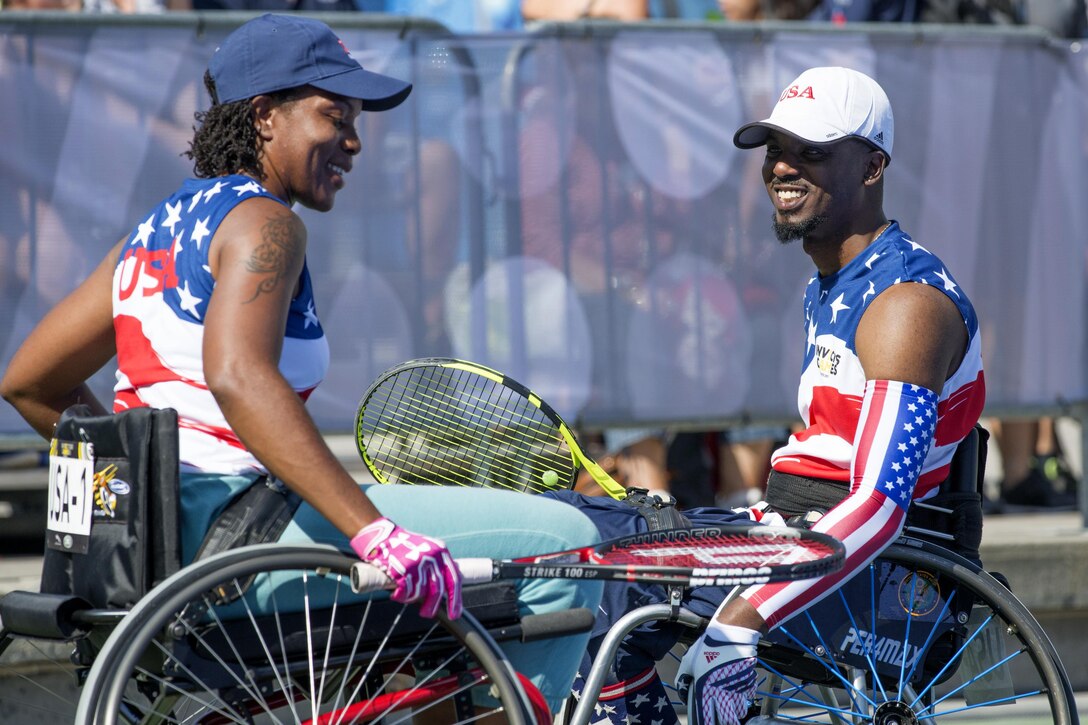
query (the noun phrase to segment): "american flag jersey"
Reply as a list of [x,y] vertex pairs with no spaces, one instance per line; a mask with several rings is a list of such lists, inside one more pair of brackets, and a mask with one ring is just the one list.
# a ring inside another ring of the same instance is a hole
[[[182,469],[230,474],[266,471],[231,430],[207,386],[203,368],[203,321],[215,284],[208,261],[210,243],[224,217],[246,199],[265,197],[283,203],[250,177],[233,175],[207,179],[189,179],[135,228],[122,248],[113,277],[113,313],[118,352],[114,411],[143,406],[178,410]],[[329,360],[329,348],[316,312],[309,270],[304,264],[298,295],[291,302],[279,367],[290,385],[305,399],[325,375]]]
[[806,428],[773,453],[772,466],[777,471],[811,478],[849,481],[866,377],[855,351],[855,337],[859,321],[869,302],[894,283],[914,282],[931,285],[944,292],[957,306],[965,322],[969,339],[967,353],[955,373],[946,381],[937,403],[937,424],[932,445],[922,465],[914,495],[916,499],[928,497],[945,478],[955,449],[976,423],[983,409],[985,391],[978,320],[972,305],[939,258],[914,241],[893,221],[877,239],[836,274],[822,279],[814,277],[807,286],[804,302],[806,345],[798,396],[799,411]]
[[[806,350],[799,393],[799,408],[807,427],[774,453],[771,464],[778,471],[811,478],[850,481],[850,495],[815,524],[812,528],[842,540],[847,554],[841,571],[816,579],[749,588],[743,595],[759,612],[769,627],[775,627],[823,598],[879,554],[900,532],[910,501],[932,496],[946,477],[955,448],[975,425],[983,408],[985,391],[978,323],[973,307],[940,260],[908,237],[894,221],[876,240],[835,275],[811,280],[805,294]],[[940,395],[919,386],[885,380],[867,380],[856,353],[855,338],[858,324],[869,302],[892,285],[907,282],[929,284],[943,291],[956,305],[967,327],[968,349],[961,364],[945,383]]]

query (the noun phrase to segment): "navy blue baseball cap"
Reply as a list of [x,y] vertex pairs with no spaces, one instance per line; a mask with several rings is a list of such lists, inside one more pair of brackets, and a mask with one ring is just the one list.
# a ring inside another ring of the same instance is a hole
[[251,98],[258,95],[308,85],[349,98],[360,99],[366,111],[383,111],[396,107],[407,98],[412,88],[411,84],[391,77],[365,70],[350,54],[344,44],[325,23],[307,17],[266,14],[247,22],[232,32],[219,46],[207,66],[215,83],[219,103],[223,104]]

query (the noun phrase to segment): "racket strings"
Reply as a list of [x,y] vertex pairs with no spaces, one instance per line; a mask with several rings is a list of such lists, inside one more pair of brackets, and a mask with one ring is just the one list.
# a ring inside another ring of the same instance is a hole
[[[462,457],[463,445],[455,441],[442,430],[429,425],[430,416],[425,414],[418,402],[411,402],[411,397],[392,388],[381,388],[369,399],[360,428],[360,442],[370,457],[372,463],[387,474],[429,475],[455,481],[464,465],[458,459]],[[442,445],[426,445],[422,439],[426,435],[437,438]]]
[[751,537],[740,535],[702,537],[694,540],[657,542],[628,545],[597,554],[596,563],[637,567],[652,566],[694,568],[738,568],[776,566],[819,561],[832,557],[836,552],[822,542],[798,539],[769,540],[765,537]]
[[[377,465],[407,474],[422,475],[427,482],[435,483],[441,481],[469,486],[469,479],[478,478],[481,473],[480,461],[486,458],[492,471],[510,476],[517,472],[514,468],[504,464],[505,458],[492,446],[485,446],[476,441],[467,441],[450,427],[435,427],[437,416],[431,416],[421,409],[416,417],[406,416],[403,407],[399,418],[407,424],[401,428],[386,426],[384,436],[364,442],[373,460]],[[491,482],[510,487],[495,476],[490,476]]]
[[566,444],[554,423],[526,398],[515,391],[471,371],[432,366],[411,368],[385,380],[367,399],[359,421],[358,440],[374,464],[392,481],[494,486],[519,490],[546,490],[552,487],[541,484],[541,473],[554,470],[564,483],[573,478],[574,466]]
[[[530,442],[535,442],[538,449],[541,443],[552,443],[555,450],[560,450],[558,435],[551,434],[553,428],[547,420],[533,413],[534,408],[507,389],[493,384],[487,391],[480,385],[474,386],[480,393],[458,381],[452,385],[437,386],[438,381],[432,379],[422,398],[414,398],[417,407],[423,407],[432,417],[426,421],[418,418],[413,422],[416,429],[424,428],[439,434],[442,430],[467,433],[452,438],[439,435],[435,438],[446,446],[468,442],[481,450],[516,451],[526,455],[533,452]],[[466,416],[483,422],[483,426],[466,427]],[[528,430],[532,435],[518,435],[516,430]],[[438,419],[446,424],[441,427],[434,424]],[[481,429],[489,434],[483,437],[479,435]]]

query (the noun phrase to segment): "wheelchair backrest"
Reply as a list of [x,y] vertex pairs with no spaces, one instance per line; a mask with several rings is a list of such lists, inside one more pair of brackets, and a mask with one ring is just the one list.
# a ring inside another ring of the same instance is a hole
[[85,551],[69,547],[68,537],[47,537],[41,584],[42,593],[80,596],[96,609],[120,609],[130,607],[157,583],[181,568],[178,487],[179,470],[177,413],[171,409],[136,408],[113,415],[92,415],[86,406],[74,406],[63,414],[53,434],[57,441],[94,444],[94,499],[90,531]]
[[910,506],[903,530],[905,534],[925,540],[951,550],[977,564],[981,564],[979,549],[981,544],[983,520],[982,507],[982,492],[985,470],[988,432],[977,424],[957,448],[950,465],[949,474],[935,495],[924,501],[916,501]]
[[957,448],[951,461],[949,475],[941,487],[942,492],[975,492],[982,494],[983,490],[989,433],[977,423]]

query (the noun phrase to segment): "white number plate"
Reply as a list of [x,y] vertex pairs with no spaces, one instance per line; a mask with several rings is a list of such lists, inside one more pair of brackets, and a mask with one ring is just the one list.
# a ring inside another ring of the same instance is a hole
[[94,492],[94,456],[92,444],[53,440],[50,451],[49,486],[46,545],[50,548],[72,553],[87,553],[92,520],[92,511]]

